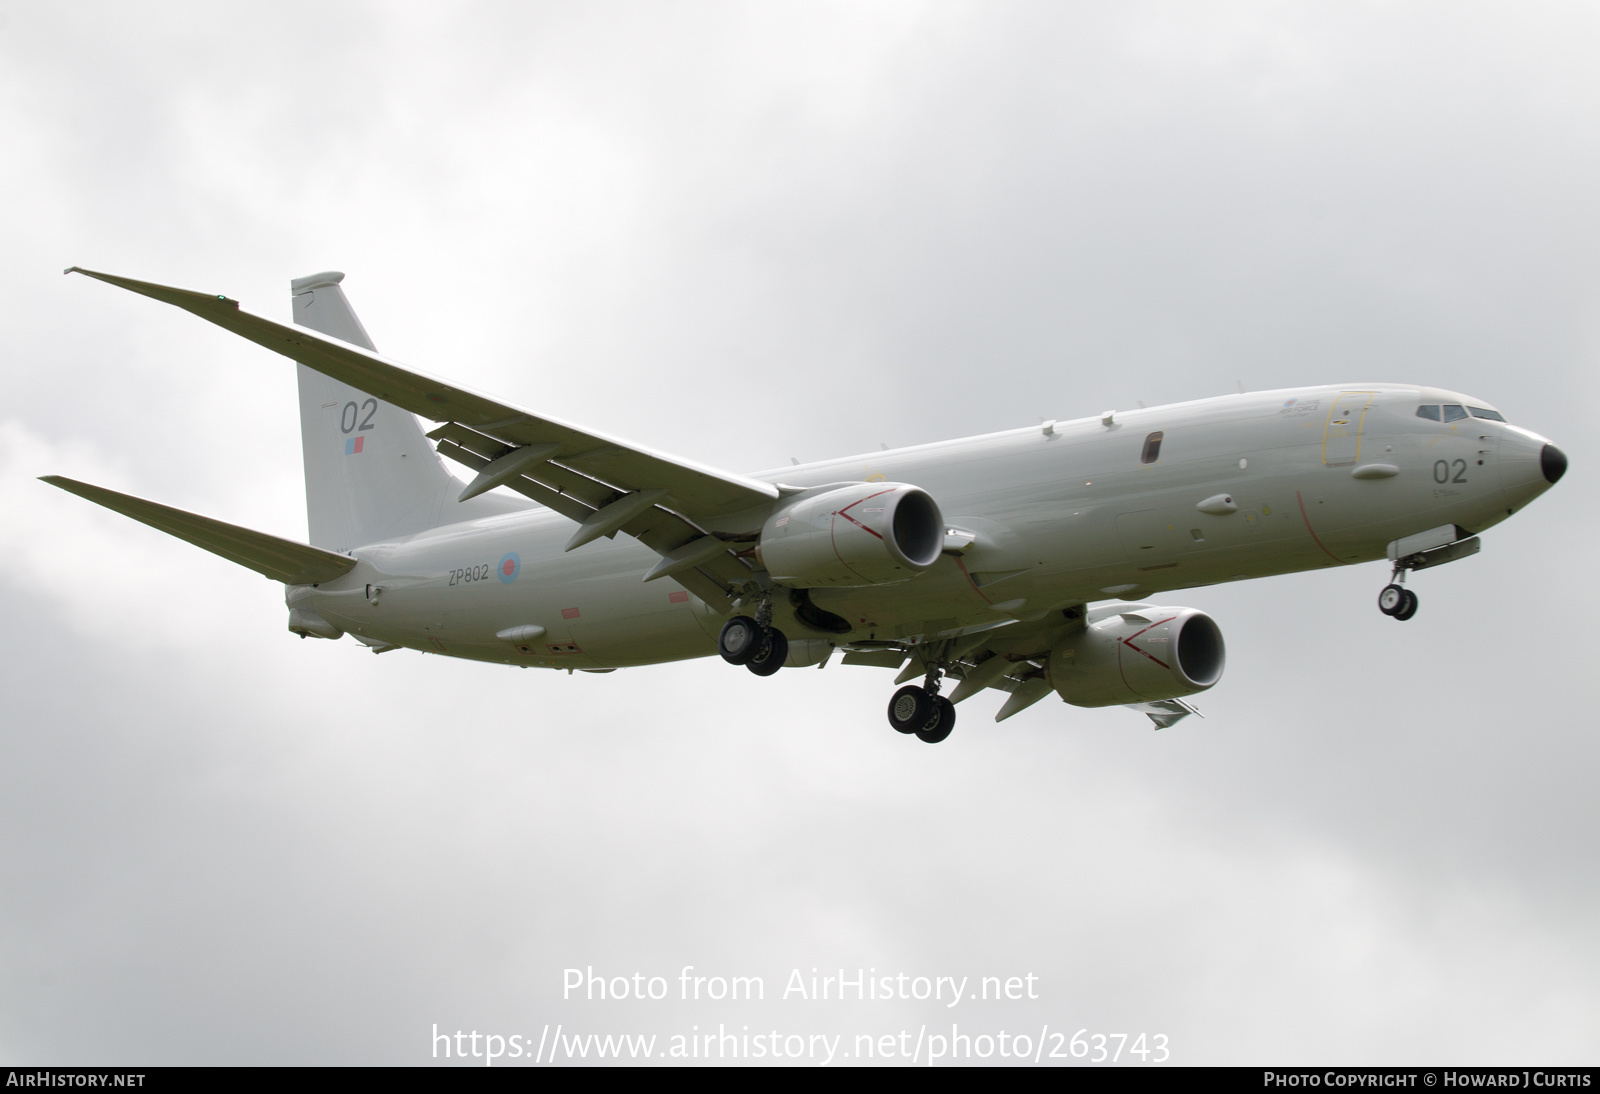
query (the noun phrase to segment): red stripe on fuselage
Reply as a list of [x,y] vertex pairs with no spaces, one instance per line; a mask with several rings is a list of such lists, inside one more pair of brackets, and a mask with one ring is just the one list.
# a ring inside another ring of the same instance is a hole
[[1337,563],[1344,564],[1344,561],[1327,549],[1315,532],[1310,523],[1306,508],[1300,491],[1296,491],[1297,501],[1306,527],[1313,540],[1321,550]]

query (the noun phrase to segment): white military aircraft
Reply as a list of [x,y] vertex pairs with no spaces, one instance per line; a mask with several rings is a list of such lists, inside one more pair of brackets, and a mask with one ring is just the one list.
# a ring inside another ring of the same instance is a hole
[[[1203,611],[1146,602],[1176,589],[1387,558],[1393,567],[1378,609],[1401,621],[1418,611],[1406,574],[1476,553],[1479,533],[1515,513],[1562,477],[1568,460],[1548,439],[1511,423],[1484,400],[1428,387],[1365,383],[1254,393],[1130,411],[745,475],[705,467],[492,399],[378,356],[332,271],[292,281],[293,327],[245,312],[235,300],[74,268],[68,269],[181,308],[297,362],[310,546],[54,475],[43,480],[285,583],[291,632],[333,640],[348,634],[378,653],[403,648],[512,665],[597,672],[712,654],[764,677],[786,666],[824,665],[838,648],[845,663],[902,668],[888,712],[892,727],[934,744],[951,733],[955,704],[989,687],[1009,693],[995,719],[1006,719],[1053,691],[1075,706],[1131,705],[1163,728],[1194,711],[1183,699],[1217,684],[1225,664],[1220,628]],[[433,449],[476,473],[464,490]],[[418,416],[440,424],[424,436]]]

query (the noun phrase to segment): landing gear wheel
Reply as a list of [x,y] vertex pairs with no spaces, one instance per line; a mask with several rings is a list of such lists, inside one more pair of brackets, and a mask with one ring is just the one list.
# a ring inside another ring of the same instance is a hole
[[766,641],[760,646],[758,652],[745,664],[749,671],[758,676],[769,676],[774,674],[785,664],[788,653],[788,642],[783,632],[774,628],[768,631]]
[[1404,590],[1404,604],[1392,614],[1397,620],[1404,621],[1409,620],[1417,613],[1419,602],[1417,595],[1409,590]]
[[915,731],[916,736],[925,743],[934,744],[944,741],[952,733],[955,722],[955,711],[953,703],[946,697],[937,697],[932,700],[932,711],[926,724]]
[[719,635],[718,646],[720,655],[730,664],[740,665],[749,663],[763,648],[765,640],[762,630],[753,619],[745,616],[734,616],[725,623]]
[[1406,605],[1408,595],[1414,601],[1415,597],[1402,586],[1397,584],[1389,584],[1381,590],[1378,600],[1379,611],[1388,616],[1396,616]]
[[927,724],[933,712],[934,698],[922,687],[915,685],[907,685],[895,692],[888,707],[888,717],[890,724],[896,731],[906,734],[916,733]]

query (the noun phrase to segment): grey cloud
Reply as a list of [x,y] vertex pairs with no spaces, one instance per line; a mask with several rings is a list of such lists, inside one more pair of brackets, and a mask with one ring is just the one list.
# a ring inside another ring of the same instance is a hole
[[[762,974],[772,992],[792,967],[1041,975],[1045,1002],[961,1012],[960,1022],[1165,1031],[1178,1061],[1593,1061],[1597,1049],[1594,718],[1586,709],[1596,592],[1581,546],[1592,541],[1597,148],[1594,14],[1585,7],[1270,5],[487,6],[447,13],[321,3],[250,12],[199,6],[8,8],[0,44],[9,260],[0,268],[8,405],[0,474],[16,529],[0,536],[5,610],[0,815],[0,1050],[11,1062],[412,1062],[427,1059],[430,1025],[537,1035],[540,1026],[673,1032],[718,1021],[854,1033],[949,1020],[928,1006],[562,1004],[561,969]],[[1418,576],[1423,612],[1403,629],[1374,612],[1378,566],[1174,594],[1217,615],[1229,640],[1229,675],[1182,727],[1155,735],[1137,715],[1043,703],[997,727],[979,696],[943,747],[909,746],[881,725],[888,675],[838,666],[759,681],[710,662],[570,679],[291,639],[276,587],[127,523],[67,520],[30,476],[92,468],[118,487],[291,536],[303,531],[293,387],[287,366],[175,312],[57,272],[74,262],[221,292],[281,317],[288,277],[336,266],[381,349],[417,366],[681,454],[741,470],[1234,390],[1347,379],[1417,380],[1477,392],[1568,449],[1574,470],[1553,494],[1489,535],[1482,556]]]

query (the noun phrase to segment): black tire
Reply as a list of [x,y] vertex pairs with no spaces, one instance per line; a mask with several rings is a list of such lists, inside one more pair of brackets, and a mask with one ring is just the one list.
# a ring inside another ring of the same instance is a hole
[[727,663],[738,665],[746,664],[758,654],[764,645],[764,636],[760,628],[753,619],[743,616],[734,616],[725,623],[719,635],[718,644],[719,653]]
[[932,698],[925,688],[915,685],[906,685],[894,693],[888,708],[889,723],[896,731],[906,734],[914,733],[926,725],[932,713]]
[[760,648],[757,654],[746,663],[746,667],[755,675],[764,677],[775,674],[786,662],[788,654],[788,642],[783,632],[774,628],[768,631],[767,640]]
[[1405,588],[1397,584],[1390,584],[1381,589],[1378,601],[1379,611],[1388,616],[1396,616],[1405,607],[1409,593]]
[[918,738],[925,743],[937,744],[949,737],[954,727],[956,714],[953,703],[947,698],[940,696],[932,702],[932,712],[928,721],[923,727],[915,731]]
[[1420,603],[1417,595],[1409,590],[1404,590],[1405,602],[1394,614],[1394,618],[1401,621],[1410,620],[1417,612]]

